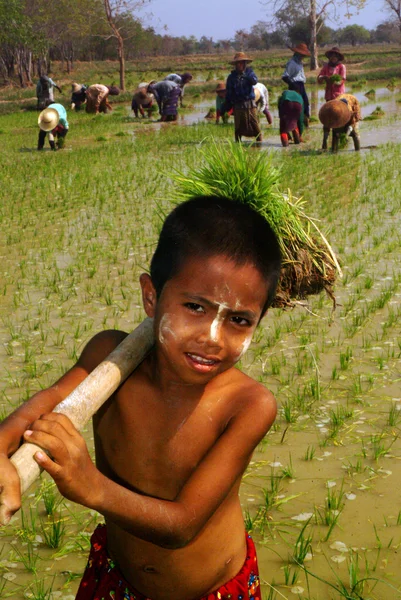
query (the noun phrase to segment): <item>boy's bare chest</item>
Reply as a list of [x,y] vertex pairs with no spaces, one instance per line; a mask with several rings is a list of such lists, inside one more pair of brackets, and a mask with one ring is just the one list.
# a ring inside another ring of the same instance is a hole
[[94,423],[98,466],[109,476],[115,475],[117,480],[121,480],[147,494],[173,499],[224,429],[227,419],[226,410],[218,403],[208,402],[191,403],[177,398],[170,403],[162,403],[147,390],[142,395],[133,390],[131,394],[128,385],[122,394],[114,400],[107,409]]

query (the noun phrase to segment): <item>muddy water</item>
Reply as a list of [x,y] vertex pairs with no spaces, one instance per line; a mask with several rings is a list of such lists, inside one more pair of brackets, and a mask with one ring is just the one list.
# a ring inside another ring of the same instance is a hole
[[[384,117],[371,121],[361,122],[359,126],[361,132],[362,146],[364,148],[390,142],[401,142],[401,128],[388,124],[389,118],[401,115],[401,94],[399,88],[389,89],[380,85],[368,84],[362,88],[354,89],[349,85],[346,91],[356,96],[360,103],[363,118],[368,117],[379,105],[384,112]],[[214,107],[215,99],[212,94],[199,100],[186,98],[186,102],[190,102],[194,108],[179,112],[178,125],[189,125],[207,122],[214,125],[214,119],[206,120],[205,117],[210,108]],[[282,148],[277,131],[278,125],[277,94],[271,94],[270,110],[274,120],[273,128],[269,127],[264,117],[260,118],[264,139],[262,146],[277,149]],[[311,101],[311,114],[317,119],[319,108],[324,102],[324,89],[316,86],[307,90]],[[319,135],[318,145],[320,145],[321,128],[320,123],[311,123],[310,135],[304,135],[305,139],[309,142],[306,147],[317,147],[316,139]],[[153,130],[171,126],[172,124],[153,122],[150,126]],[[374,90],[376,94],[366,96],[366,92]],[[234,121],[231,117],[230,122]]]

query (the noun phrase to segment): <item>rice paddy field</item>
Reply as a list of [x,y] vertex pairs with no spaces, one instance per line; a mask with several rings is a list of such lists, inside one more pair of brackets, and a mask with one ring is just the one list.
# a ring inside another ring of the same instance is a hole
[[[314,118],[301,146],[281,149],[275,103],[279,88],[270,87],[273,128],[263,122],[264,141],[260,147],[247,146],[247,151],[267,153],[272,167],[280,169],[280,187],[304,198],[308,214],[316,219],[340,260],[343,275],[334,285],[337,307],[325,293],[296,301],[292,307],[271,310],[261,323],[240,368],[273,391],[280,407],[275,425],[258,448],[243,480],[241,495],[245,524],[257,543],[264,600],[296,599],[303,600],[371,599],[390,600],[401,598],[401,390],[401,301],[400,224],[401,210],[401,78],[394,70],[379,81],[351,81],[346,90],[360,97],[364,118],[360,125],[362,151],[356,154],[350,145],[335,155],[320,151],[322,132],[316,116],[323,97],[321,89],[309,83]],[[36,151],[38,129],[33,90],[6,89],[0,92],[1,193],[0,216],[0,419],[37,392],[53,382],[72,365],[91,336],[105,328],[131,330],[144,319],[137,277],[147,269],[164,215],[171,209],[175,186],[171,173],[196,168],[212,142],[225,146],[234,136],[232,123],[218,126],[203,117],[214,103],[213,90],[221,74],[209,63],[210,80],[205,65],[199,71],[199,84],[189,87],[178,123],[160,124],[154,119],[134,120],[128,96],[119,98],[110,114],[98,116],[69,112],[70,130],[63,151]],[[46,475],[26,493],[22,509],[0,533],[0,598],[45,600],[73,600],[86,562],[90,535],[102,516],[64,500]],[[93,454],[90,425],[84,435]],[[110,77],[117,79],[115,65],[109,64]],[[64,74],[65,101],[67,106],[67,79]]]

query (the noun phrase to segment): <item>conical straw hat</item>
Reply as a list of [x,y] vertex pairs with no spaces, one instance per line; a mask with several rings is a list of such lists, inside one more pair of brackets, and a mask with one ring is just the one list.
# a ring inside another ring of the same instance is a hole
[[343,127],[350,121],[352,114],[350,109],[346,103],[340,100],[335,99],[327,102],[322,106],[319,112],[319,119],[324,126],[329,129],[333,128],[335,129]]
[[49,107],[42,111],[39,115],[38,120],[38,124],[41,130],[48,132],[54,129],[58,125],[59,119],[59,114],[56,109]]

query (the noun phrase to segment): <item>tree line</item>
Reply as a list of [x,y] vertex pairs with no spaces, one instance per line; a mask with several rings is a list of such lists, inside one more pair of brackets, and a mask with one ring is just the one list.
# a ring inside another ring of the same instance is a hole
[[[182,36],[178,37],[156,32],[154,28],[145,26],[140,10],[150,0],[138,0],[132,3],[122,0],[83,0],[73,3],[68,0],[0,0],[0,76],[5,84],[18,82],[23,87],[32,84],[36,77],[48,72],[52,61],[60,61],[68,74],[73,68],[75,60],[86,61],[120,60],[120,84],[124,90],[124,60],[133,60],[148,56],[169,56],[226,52],[234,50],[267,50],[273,47],[287,47],[303,41],[311,47],[313,32],[311,28],[310,0],[287,0],[276,8],[273,21],[258,21],[249,31],[239,30],[229,39],[214,40],[209,37]],[[400,25],[394,20],[385,21],[372,31],[356,24],[333,30],[326,22],[327,13],[315,14],[317,18],[315,32],[317,45],[401,42]],[[301,2],[306,3],[304,11],[300,10]]]

